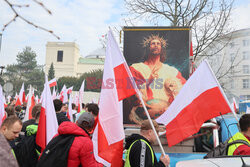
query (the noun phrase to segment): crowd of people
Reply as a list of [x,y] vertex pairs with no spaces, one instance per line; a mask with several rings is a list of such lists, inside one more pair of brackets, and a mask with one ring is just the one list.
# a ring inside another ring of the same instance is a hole
[[[52,166],[55,162],[59,165],[63,165],[73,167],[84,166],[88,167],[97,166],[104,166],[97,162],[94,156],[93,149],[93,144],[91,138],[94,129],[97,123],[99,109],[98,104],[93,103],[85,104],[87,105],[82,104],[82,111],[78,112],[76,105],[72,103],[73,115],[73,121],[67,118],[68,104],[63,104],[61,100],[57,99],[53,100],[58,126],[58,132],[43,151],[36,143],[36,138],[41,110],[41,104],[34,105],[31,112],[32,118],[26,121],[23,120],[26,108],[26,102],[21,106],[19,105],[15,106],[15,99],[11,99],[10,103],[5,109],[7,117],[3,121],[0,128],[0,167],[11,166]],[[128,167],[147,166],[168,166],[170,162],[170,159],[168,155],[161,155],[159,161],[157,161],[152,145],[156,140],[156,137],[150,124],[149,120],[143,120],[141,126],[140,134],[132,134],[125,139],[125,148],[126,150],[124,162],[124,166]],[[244,114],[239,121],[241,131],[233,136],[233,137],[229,142],[237,140],[244,140],[250,144],[249,140],[250,136],[250,114]],[[250,150],[249,146],[243,144],[231,145],[228,151],[228,155],[250,155]],[[160,130],[159,126],[156,121],[152,120],[154,127],[158,134]],[[59,159],[54,156],[59,156]],[[64,156],[67,158],[62,158]]]

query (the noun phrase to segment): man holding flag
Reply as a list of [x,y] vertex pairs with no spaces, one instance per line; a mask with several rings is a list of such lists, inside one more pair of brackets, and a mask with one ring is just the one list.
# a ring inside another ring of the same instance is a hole
[[[155,154],[151,145],[153,143],[156,141],[156,137],[148,120],[144,120],[141,126],[140,135],[138,134],[133,134],[130,136],[126,138],[126,142],[125,149],[127,149],[126,153],[125,166],[126,167],[138,167],[138,166],[142,167],[146,166],[163,167],[168,166],[170,162],[169,156],[167,155],[161,155],[160,160],[158,163]],[[152,121],[157,132],[160,130],[159,126],[155,120],[152,120]]]

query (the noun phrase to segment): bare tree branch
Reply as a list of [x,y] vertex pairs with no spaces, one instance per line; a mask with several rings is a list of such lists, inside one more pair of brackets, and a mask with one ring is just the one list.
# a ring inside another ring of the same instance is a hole
[[[23,16],[18,12],[16,11],[15,7],[21,8],[25,7],[29,7],[31,5],[27,4],[26,5],[14,4],[12,3],[8,0],[4,0],[8,5],[14,14],[14,16],[10,21],[5,24],[4,25],[2,29],[3,32],[9,25],[15,21],[16,21],[17,18],[19,18],[28,24],[29,24],[35,27],[36,28],[40,29],[49,33],[56,37],[58,39],[60,39],[60,37],[55,34],[54,33],[53,31],[46,28],[38,25],[30,21]],[[51,15],[52,13],[42,2],[35,0],[31,0],[34,2],[39,5],[47,12]]]

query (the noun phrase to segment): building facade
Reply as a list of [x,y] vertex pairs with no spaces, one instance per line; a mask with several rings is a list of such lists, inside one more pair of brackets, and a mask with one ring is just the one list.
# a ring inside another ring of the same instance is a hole
[[230,102],[234,96],[238,101],[250,100],[250,28],[246,29],[238,30],[226,35],[223,39],[218,42],[216,42],[210,47],[205,51],[204,55],[214,55],[212,56],[208,56],[208,60],[213,70],[225,92]]
[[95,51],[86,57],[84,58],[80,56],[79,46],[74,42],[48,42],[46,45],[46,58],[45,71],[47,75],[49,73],[48,72],[52,63],[53,63],[54,68],[55,72],[55,77],[58,78],[65,76],[78,77],[84,73],[99,69],[103,69],[104,65],[105,50],[103,48]]

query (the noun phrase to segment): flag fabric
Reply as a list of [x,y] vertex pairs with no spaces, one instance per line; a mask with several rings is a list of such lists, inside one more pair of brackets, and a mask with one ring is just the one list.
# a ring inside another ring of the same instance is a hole
[[36,95],[35,100],[36,104],[40,103],[39,102],[39,98],[38,95]]
[[56,99],[57,95],[56,94],[55,87],[53,87],[52,99],[54,99],[52,100]]
[[250,107],[247,105],[246,113],[249,114],[250,114]]
[[21,100],[20,102],[19,96],[16,101],[15,106],[22,105]]
[[73,113],[74,115],[72,107],[72,95],[70,94],[68,108],[67,117],[72,121],[70,122],[74,122],[73,117]]
[[57,85],[57,83],[56,78],[54,78],[50,80],[49,83],[49,87],[53,87]]
[[65,85],[64,85],[60,93],[60,99],[63,103],[67,103],[68,101],[67,89]]
[[175,99],[164,113],[158,118],[155,120],[159,123],[166,124],[166,135],[168,143],[170,147],[180,142],[186,138],[198,132],[200,128],[204,122],[217,116],[231,112],[231,109],[229,105],[228,101],[223,94],[222,90],[207,61],[205,59],[192,75],[185,84]]
[[56,133],[57,135],[58,124],[57,120],[54,106],[51,94],[50,89],[47,78],[47,76],[46,76],[44,88],[43,93],[43,99],[42,103],[41,110],[38,127],[36,138],[36,144],[40,146],[42,150],[43,151],[46,146],[53,137]]
[[26,110],[25,115],[23,121],[26,121],[32,118],[32,108],[33,108],[35,104],[34,91],[34,90],[30,84],[30,86],[28,96],[28,98]]
[[23,120],[24,121],[26,121],[32,118],[32,113],[31,115],[32,111],[32,107],[33,108],[35,104],[34,91],[34,90],[30,84],[30,86],[28,96],[28,100],[25,114]]
[[71,86],[71,87],[67,89],[67,94],[71,94],[73,90],[73,86]]
[[3,121],[6,117],[4,103],[4,99],[2,87],[0,84],[0,127]]
[[[111,31],[109,31],[108,36],[108,40],[106,50],[106,56],[104,65],[103,82],[101,91],[100,95],[99,108],[99,112],[97,124],[93,134],[94,154],[97,161],[107,166],[121,167],[122,165],[123,144],[124,134],[122,115],[122,113],[119,102],[121,100],[135,94],[135,90],[127,87],[129,77],[128,72],[128,68],[124,58],[117,44]],[[115,84],[117,80],[125,82],[120,82],[119,81],[120,85]]]
[[85,80],[83,80],[83,81],[80,88],[79,93],[79,99],[78,108],[78,112],[77,110],[78,113],[81,112],[83,105],[82,107],[84,92],[85,84]]
[[21,103],[22,105],[24,101],[25,103],[25,94],[24,87],[24,83],[22,83],[22,86],[20,90],[19,95],[18,97]]

